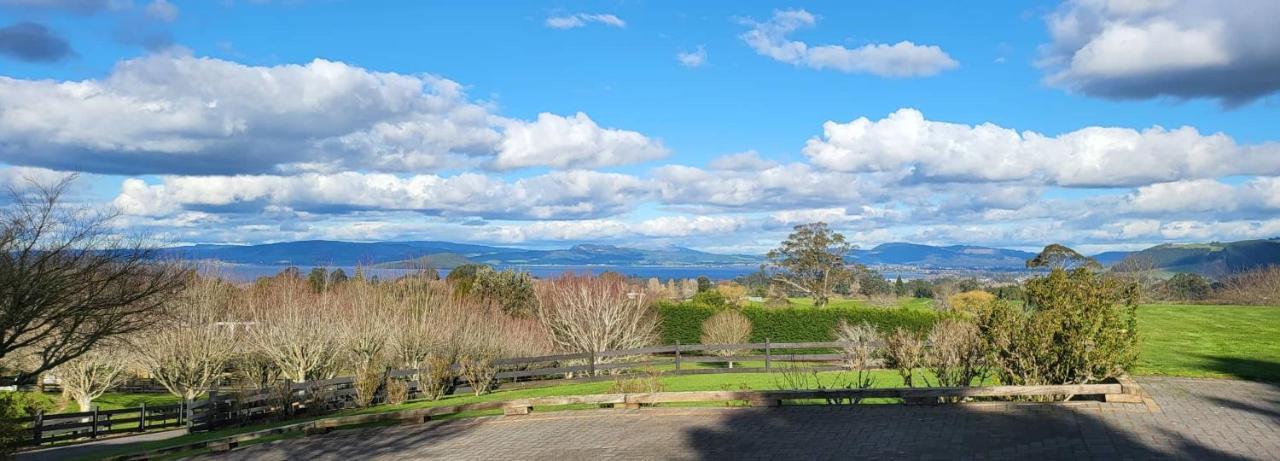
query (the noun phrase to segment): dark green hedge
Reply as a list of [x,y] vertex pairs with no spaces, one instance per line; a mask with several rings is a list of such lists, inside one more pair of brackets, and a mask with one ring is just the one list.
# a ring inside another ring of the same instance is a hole
[[[841,318],[855,324],[865,322],[886,333],[902,328],[923,333],[930,329],[939,318],[939,314],[927,310],[844,307],[813,308],[808,307],[768,308],[762,307],[746,307],[741,310],[753,325],[751,342],[804,342],[833,340],[832,333]],[[681,304],[661,303],[658,308],[662,318],[662,336],[665,344],[695,344],[700,342],[702,323],[721,308],[687,303]]]

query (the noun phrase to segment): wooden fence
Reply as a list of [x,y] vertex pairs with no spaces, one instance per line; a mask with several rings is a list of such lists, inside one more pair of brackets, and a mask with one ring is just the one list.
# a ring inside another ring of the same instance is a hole
[[50,444],[84,438],[94,439],[119,434],[144,432],[154,430],[186,426],[190,414],[188,408],[182,404],[150,406],[144,404],[138,407],[109,410],[94,410],[86,412],[55,414],[49,415],[39,412],[29,418],[20,418],[9,421],[19,428],[20,445],[33,445]]
[[[805,363],[806,370],[827,371],[845,369],[835,364],[844,356],[829,351],[845,346],[840,342],[765,343],[713,345],[671,345],[612,351],[590,352],[495,360],[495,385],[500,386],[524,386],[533,383],[608,380],[654,367],[663,367],[663,375],[770,372],[787,363]],[[285,418],[302,414],[321,414],[336,410],[354,407],[356,394],[353,376],[290,384],[288,389],[274,389],[243,395],[215,393],[192,410],[189,428],[193,431],[204,431],[229,425],[241,425],[272,418]],[[422,386],[411,378],[430,370],[397,370],[390,372],[389,377],[406,380],[410,401],[421,397]],[[693,365],[703,363],[760,362],[761,366],[729,368],[700,368]],[[448,386],[454,393],[472,391],[456,377]],[[711,351],[740,351],[732,356],[700,355]],[[385,403],[385,393],[380,392],[372,398],[374,403]]]
[[[577,353],[494,360],[496,386],[506,387],[565,381],[608,380],[654,367],[660,368],[665,375],[768,372],[802,363],[806,370],[828,371],[845,369],[838,365],[844,355],[835,352],[845,345],[840,342],[766,343],[711,345],[668,345],[622,350]],[[208,398],[187,404],[55,415],[39,415],[22,421],[27,444],[38,444],[173,427],[185,427],[194,433],[231,425],[243,425],[268,419],[283,419],[300,415],[317,415],[355,406],[356,392],[353,376],[311,381],[247,394],[211,391]],[[422,386],[411,378],[430,370],[394,370],[388,376],[406,381],[410,401],[421,397]],[[702,363],[751,362],[752,366],[726,367],[705,367]],[[455,392],[470,392],[465,383],[456,378],[446,387]],[[373,398],[374,403],[385,403],[385,393],[381,392]],[[734,351],[732,356],[707,354],[720,351]]]

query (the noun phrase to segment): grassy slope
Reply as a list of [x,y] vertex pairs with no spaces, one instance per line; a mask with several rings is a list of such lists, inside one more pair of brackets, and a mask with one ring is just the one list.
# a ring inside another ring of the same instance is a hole
[[1139,309],[1139,329],[1141,341],[1141,354],[1134,374],[1235,378],[1280,382],[1280,307],[1193,305],[1145,305]]

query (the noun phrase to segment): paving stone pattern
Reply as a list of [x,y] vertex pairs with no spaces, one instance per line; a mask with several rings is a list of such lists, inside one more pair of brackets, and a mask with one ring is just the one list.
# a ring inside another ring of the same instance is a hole
[[1021,459],[1047,460],[1068,459],[1243,459],[1280,460],[1280,385],[1240,381],[1148,378],[1139,379],[1159,408],[1138,404],[1027,405],[997,404],[933,406],[872,405],[850,406],[789,406],[777,408],[718,408],[603,410],[536,413],[526,416],[481,418],[423,425],[360,429],[261,444],[206,458],[224,460],[316,459],[320,460],[397,459],[506,460],[687,459],[969,459],[978,460]]

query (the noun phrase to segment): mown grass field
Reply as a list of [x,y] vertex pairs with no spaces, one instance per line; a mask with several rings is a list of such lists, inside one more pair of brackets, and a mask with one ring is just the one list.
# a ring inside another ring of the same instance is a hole
[[1158,375],[1247,379],[1280,382],[1280,307],[1258,306],[1191,305],[1144,305],[1139,308],[1140,357],[1133,373],[1137,375]]

